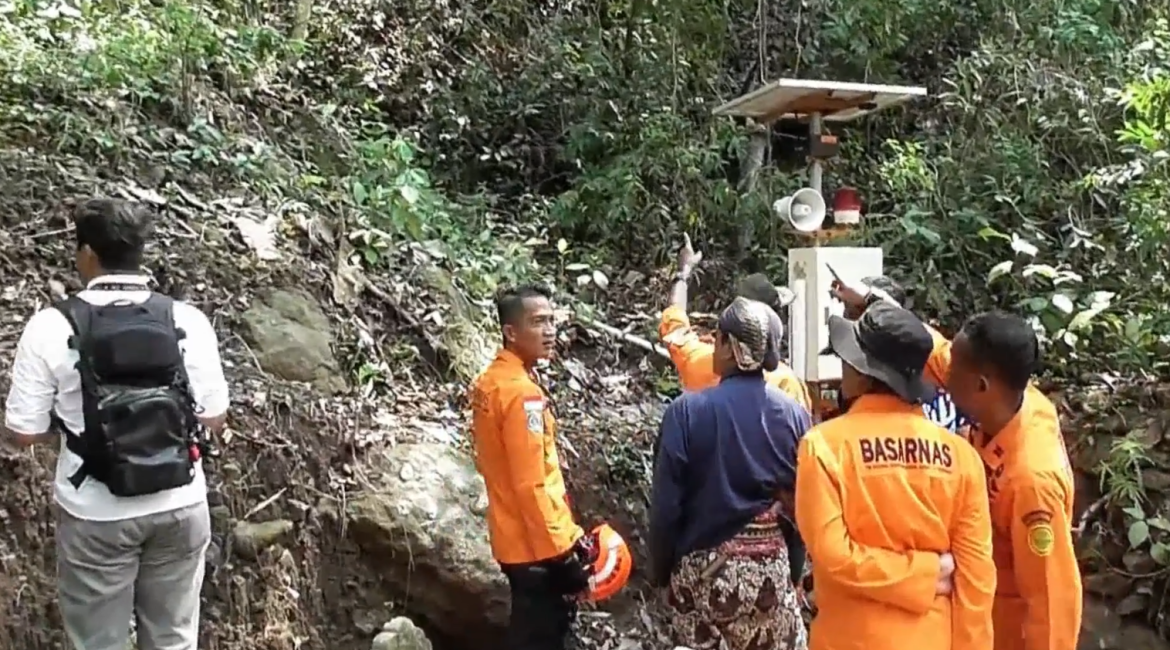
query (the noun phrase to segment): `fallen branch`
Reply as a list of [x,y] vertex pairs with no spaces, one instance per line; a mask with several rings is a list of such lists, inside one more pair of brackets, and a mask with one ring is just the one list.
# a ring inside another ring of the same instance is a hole
[[1079,537],[1084,535],[1090,524],[1100,518],[1104,509],[1108,502],[1108,495],[1099,498],[1084,511],[1079,519],[1077,526],[1073,530],[1074,536]]
[[669,352],[661,346],[655,344],[645,338],[619,329],[615,327],[580,314],[576,314],[576,320],[588,327],[592,327],[620,340],[640,348],[652,354],[656,354],[669,361],[670,357]]

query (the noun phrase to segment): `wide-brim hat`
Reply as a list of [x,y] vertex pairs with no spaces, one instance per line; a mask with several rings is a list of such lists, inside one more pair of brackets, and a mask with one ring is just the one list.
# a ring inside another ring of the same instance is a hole
[[937,388],[923,378],[923,371],[933,349],[933,340],[923,324],[906,310],[885,303],[876,303],[868,308],[859,320],[852,321],[839,316],[831,316],[828,321],[829,345],[823,353],[832,353],[862,374],[882,382],[901,398],[910,403],[925,403],[934,397]]

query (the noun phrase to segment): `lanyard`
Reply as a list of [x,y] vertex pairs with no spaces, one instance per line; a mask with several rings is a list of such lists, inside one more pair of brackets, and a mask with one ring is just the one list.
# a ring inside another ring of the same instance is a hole
[[150,288],[144,284],[130,283],[100,283],[87,287],[87,290],[94,291],[128,292],[139,291],[137,292],[150,291]]

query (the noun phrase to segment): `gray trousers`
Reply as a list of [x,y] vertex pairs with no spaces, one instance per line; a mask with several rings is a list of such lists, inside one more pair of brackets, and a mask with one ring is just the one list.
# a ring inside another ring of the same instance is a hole
[[196,650],[198,639],[200,595],[204,572],[205,552],[212,534],[208,506],[204,503],[172,511],[126,520],[105,522],[80,520],[58,508],[57,545],[59,604],[68,637],[74,650],[126,650],[130,642],[130,622],[136,617],[139,650]]

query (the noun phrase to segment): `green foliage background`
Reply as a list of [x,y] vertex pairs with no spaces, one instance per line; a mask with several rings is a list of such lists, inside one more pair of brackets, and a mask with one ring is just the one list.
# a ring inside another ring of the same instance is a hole
[[[709,111],[761,77],[793,76],[926,85],[933,98],[874,118],[841,134],[848,146],[828,182],[860,187],[871,218],[861,240],[885,247],[894,274],[918,289],[918,305],[953,327],[965,314],[994,305],[1025,309],[1053,341],[1054,358],[1077,365],[1075,371],[1164,372],[1167,326],[1166,136],[1170,35],[1165,8],[1158,3],[1069,0],[962,2],[629,0],[592,3],[501,0],[468,3],[268,2],[260,0],[219,2],[6,0],[0,3],[0,135],[8,146],[33,146],[100,162],[110,170],[156,165],[166,173],[248,191],[333,218],[374,266],[408,240],[448,260],[472,294],[533,273],[563,273],[562,237],[576,263],[612,272],[664,263],[685,229],[710,249],[779,272],[792,239],[766,208],[772,200],[804,184],[803,165],[783,160],[764,169],[753,192],[737,193],[734,183],[747,140],[743,129]],[[753,235],[748,251],[733,245],[745,230]]]
[[[373,274],[420,254],[448,268],[462,292],[483,299],[504,282],[549,277],[586,300],[619,274],[667,264],[685,231],[702,244],[708,259],[729,259],[782,276],[786,249],[798,242],[768,210],[772,201],[806,184],[804,164],[778,150],[750,192],[736,186],[747,148],[747,131],[710,110],[750,86],[782,76],[927,86],[932,98],[875,116],[841,132],[846,154],[829,170],[827,190],[844,183],[860,189],[869,213],[856,242],[884,247],[891,274],[916,290],[916,306],[951,329],[973,312],[997,306],[1026,313],[1046,339],[1050,374],[1077,382],[1167,378],[1170,353],[1170,214],[1170,7],[1140,0],[758,0],[402,0],[0,0],[0,150],[10,161],[31,151],[101,175],[174,180],[207,194],[250,197],[275,213],[316,218],[352,245],[354,259]],[[1141,507],[1144,446],[1126,438],[1115,442],[1103,474],[1134,527],[1131,546],[1146,544],[1163,519],[1147,519]]]

